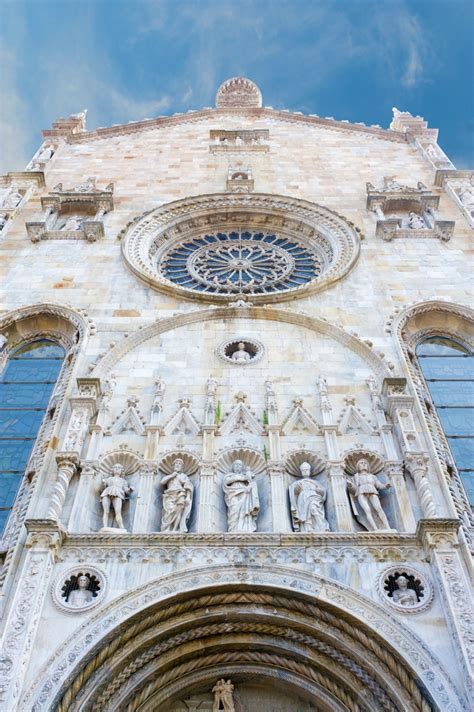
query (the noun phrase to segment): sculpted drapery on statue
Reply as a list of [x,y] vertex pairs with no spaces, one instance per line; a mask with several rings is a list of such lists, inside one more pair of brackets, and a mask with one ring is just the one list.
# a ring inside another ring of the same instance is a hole
[[165,489],[163,495],[163,509],[161,529],[162,532],[188,532],[187,523],[191,511],[193,496],[193,486],[189,478],[183,471],[184,464],[182,459],[178,458],[173,462],[173,473],[163,476],[161,484]]
[[233,692],[234,686],[231,682],[231,680],[219,679],[211,691],[214,693],[214,700],[212,710],[212,712],[235,712],[235,708],[233,700]]
[[311,465],[304,461],[300,466],[300,470],[302,479],[296,481],[290,485],[289,490],[290,505],[293,527],[296,532],[307,532],[326,531],[330,528],[325,516],[325,511],[324,504],[326,497],[325,489],[318,483],[310,478],[311,474]]
[[256,531],[256,522],[259,509],[259,500],[257,487],[252,470],[248,467],[244,472],[244,466],[242,460],[235,460],[232,467],[232,471],[224,476],[223,486],[228,517],[228,532],[252,532]]
[[[354,513],[357,517],[359,513],[357,509],[356,501],[362,509],[367,521],[369,531],[382,530],[390,530],[390,525],[380,503],[379,492],[390,488],[390,484],[383,484],[374,474],[370,472],[370,466],[368,460],[362,458],[357,461],[357,470],[353,477],[347,481],[347,485],[351,498],[351,502]],[[376,523],[376,517],[379,521],[379,524]]]
[[90,603],[93,597],[92,591],[88,589],[90,581],[88,576],[84,575],[80,575],[77,580],[77,588],[72,590],[68,598],[68,604],[72,607],[77,608]]
[[125,479],[125,472],[122,464],[116,463],[112,469],[112,474],[104,480],[105,488],[100,496],[103,509],[103,528],[108,529],[109,515],[111,504],[113,508],[118,529],[124,530],[122,514],[122,505],[124,500],[132,493],[133,489],[128,484]]
[[403,574],[397,577],[396,582],[397,588],[393,592],[392,597],[394,602],[402,606],[410,607],[417,604],[418,600],[416,592],[413,588],[409,588],[409,581]]

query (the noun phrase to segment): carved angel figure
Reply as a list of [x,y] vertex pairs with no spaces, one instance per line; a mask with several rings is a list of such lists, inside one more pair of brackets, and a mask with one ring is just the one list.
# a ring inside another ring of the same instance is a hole
[[310,478],[311,474],[311,465],[304,461],[300,466],[300,470],[302,479],[296,481],[290,485],[289,490],[290,505],[293,527],[296,532],[312,532],[325,531],[329,530],[329,525],[325,517],[325,511],[324,504],[326,497],[325,489],[318,483]]
[[248,467],[244,473],[244,463],[240,460],[236,460],[233,464],[232,471],[225,476],[223,486],[228,515],[228,532],[252,532],[256,531],[256,521],[259,510],[259,500],[257,487],[252,470]]
[[225,681],[224,679],[220,679],[215,685],[212,690],[214,694],[214,700],[212,710],[212,712],[235,712],[235,708],[233,700],[233,692],[234,686],[230,680]]
[[[369,531],[390,529],[389,523],[380,503],[379,491],[383,491],[390,488],[390,484],[383,484],[370,470],[369,462],[365,458],[361,458],[357,463],[357,471],[347,484],[349,492],[355,499],[362,509],[367,519]],[[351,496],[351,502],[355,516],[357,516],[358,512],[356,504]],[[374,518],[377,517],[380,523],[378,526]]]
[[183,471],[184,464],[182,459],[178,458],[173,462],[173,472],[163,477],[160,484],[166,488],[163,494],[163,509],[161,529],[162,532],[187,532],[187,521],[191,511],[193,495],[193,486],[189,478]]
[[393,591],[392,598],[394,602],[403,606],[409,607],[417,604],[418,600],[416,592],[414,589],[408,587],[408,580],[403,574],[397,577],[396,582],[397,588]]
[[103,509],[103,527],[108,528],[109,513],[112,505],[114,512],[116,522],[119,529],[124,529],[122,514],[122,505],[124,500],[133,492],[133,488],[129,487],[125,479],[125,474],[123,465],[117,462],[112,469],[112,474],[104,480],[105,488],[100,496]]

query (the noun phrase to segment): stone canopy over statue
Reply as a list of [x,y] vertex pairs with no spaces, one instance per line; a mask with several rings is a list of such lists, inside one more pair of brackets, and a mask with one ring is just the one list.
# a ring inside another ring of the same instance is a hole
[[183,472],[184,463],[181,458],[177,458],[173,464],[173,472],[162,477],[161,484],[165,489],[163,495],[163,510],[161,528],[161,532],[188,532],[187,523],[191,510],[193,498],[193,486],[187,474]]
[[252,532],[256,531],[257,524],[256,522],[259,510],[259,499],[257,487],[252,470],[248,467],[244,469],[244,463],[240,460],[235,460],[232,466],[232,471],[224,476],[223,485],[225,500],[227,506],[228,532]]
[[297,480],[290,485],[289,490],[290,507],[293,526],[295,532],[311,532],[326,531],[330,528],[325,516],[325,511],[324,504],[326,497],[326,491],[321,485],[311,478],[311,465],[307,462],[303,462],[300,466],[300,470],[302,479]]

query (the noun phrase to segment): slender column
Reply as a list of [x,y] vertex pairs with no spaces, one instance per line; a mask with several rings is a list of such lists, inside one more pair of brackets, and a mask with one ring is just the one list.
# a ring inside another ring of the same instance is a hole
[[405,460],[406,467],[413,479],[420,500],[423,516],[428,519],[435,518],[438,516],[437,509],[433,499],[431,489],[427,477],[429,457],[424,453],[407,453]]
[[34,649],[36,634],[45,597],[48,593],[54,563],[62,542],[62,533],[57,523],[43,520],[29,520],[25,522],[28,532],[26,543],[27,553],[20,571],[15,593],[12,603],[3,625],[3,636],[0,643],[0,710],[17,710],[19,701],[25,682],[25,673],[29,666]]
[[409,498],[404,475],[402,462],[388,462],[385,469],[392,487],[398,512],[398,518],[400,530],[403,531],[414,532],[416,528],[416,523]]
[[78,486],[75,495],[68,526],[68,531],[72,533],[86,533],[91,531],[90,523],[91,511],[91,501],[94,496],[93,486],[96,475],[96,471],[93,465],[89,464],[84,464],[79,474]]
[[132,533],[144,533],[153,531],[157,526],[153,527],[153,516],[154,492],[157,470],[156,464],[149,462],[144,462],[140,470],[139,477],[138,494],[132,527]]
[[287,482],[286,473],[283,463],[271,461],[268,464],[267,471],[270,479],[272,510],[272,532],[292,532],[288,501]]
[[150,424],[145,427],[146,435],[145,452],[144,456],[145,460],[156,460],[158,452],[158,448],[160,437],[162,433],[161,419],[163,410],[163,403],[166,386],[160,375],[155,382],[155,394],[150,415]]
[[60,519],[68,488],[73,475],[77,472],[79,464],[79,456],[77,452],[59,452],[56,456],[56,460],[58,467],[56,482],[47,512],[47,519]]
[[347,493],[347,485],[343,463],[339,461],[330,461],[327,468],[328,484],[330,494],[330,498],[333,504],[337,525],[337,531],[346,532],[350,532],[354,531],[354,521]]
[[91,437],[87,454],[85,459],[94,461],[96,459],[100,449],[100,445],[103,437],[103,429],[109,412],[110,404],[116,384],[116,379],[115,374],[112,373],[105,381],[102,391],[102,396],[96,421],[96,424],[91,427]]
[[145,460],[156,460],[158,455],[158,448],[160,437],[162,433],[162,427],[159,425],[146,425],[145,428],[146,437],[145,448],[144,456]]
[[216,470],[213,462],[204,462],[201,468],[200,474],[199,499],[197,521],[197,532],[204,532],[208,533],[217,531],[217,523],[218,519],[217,504],[216,500],[217,496],[216,487]]
[[281,460],[281,427],[279,423],[278,408],[275,394],[272,382],[268,379],[265,383],[266,395],[265,393],[266,403],[266,408],[268,423],[266,429],[268,437],[269,451],[269,458],[270,462],[277,462]]

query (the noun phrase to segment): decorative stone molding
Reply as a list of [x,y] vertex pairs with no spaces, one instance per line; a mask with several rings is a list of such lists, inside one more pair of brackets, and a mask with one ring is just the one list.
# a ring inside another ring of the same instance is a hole
[[433,518],[437,517],[437,509],[434,502],[427,474],[428,470],[429,457],[424,453],[407,453],[405,460],[405,466],[414,480],[416,488],[420,501],[424,518]]
[[103,191],[95,187],[95,178],[89,178],[86,182],[73,188],[63,190],[62,184],[58,184],[47,196],[41,198],[41,203],[43,210],[43,217],[39,220],[26,223],[27,233],[33,243],[45,239],[84,239],[91,243],[104,236],[103,219],[104,215],[113,209],[113,184],[109,184]]
[[[431,582],[422,574],[418,571],[403,564],[385,569],[379,576],[377,582],[377,589],[381,600],[388,604],[396,611],[407,614],[419,613],[426,610],[433,603],[434,591]],[[401,600],[394,600],[394,593],[397,588],[397,579],[402,576],[408,581],[407,588],[415,593],[416,597],[409,593],[404,599],[400,596]]]
[[470,226],[474,228],[474,171],[466,170],[442,169],[436,171],[435,181],[435,185],[442,187],[460,209]]
[[195,453],[188,450],[180,449],[175,450],[169,451],[162,455],[158,463],[158,470],[167,475],[171,474],[173,471],[173,466],[175,459],[180,458],[183,462],[183,471],[188,475],[193,475],[200,469],[200,460]]
[[257,85],[248,78],[240,77],[234,77],[223,82],[217,90],[215,102],[218,109],[249,108],[260,108],[262,105],[262,95]]
[[226,185],[227,192],[240,193],[251,193],[254,189],[254,181],[252,177],[252,170],[250,167],[244,168],[236,166],[232,167],[229,167],[228,175]]
[[311,465],[311,475],[314,476],[321,473],[326,468],[326,463],[322,456],[318,453],[313,451],[302,449],[295,449],[287,454],[284,462],[285,470],[291,475],[295,477],[301,477],[300,466],[304,461]]
[[[216,350],[217,356],[226,363],[229,363],[235,366],[247,366],[252,365],[261,360],[265,353],[265,348],[262,342],[255,339],[244,336],[240,336],[231,340],[227,339],[220,344]],[[237,359],[234,355],[238,350],[239,343],[245,344],[245,352],[250,355],[248,359]]]
[[385,463],[383,456],[374,451],[362,447],[360,448],[354,448],[346,451],[343,455],[344,467],[347,472],[352,475],[357,472],[357,463],[362,458],[366,459],[369,463],[370,471],[375,474],[379,473],[383,470]]
[[108,475],[112,473],[114,465],[121,464],[124,469],[124,476],[127,477],[138,471],[141,466],[143,456],[127,448],[123,448],[110,451],[102,455],[99,460],[99,471]]
[[[51,591],[53,601],[57,608],[63,611],[74,614],[79,614],[87,612],[96,607],[101,603],[105,596],[108,580],[104,572],[97,567],[84,564],[85,565],[73,567],[61,572],[53,584]],[[78,580],[79,576],[86,576],[89,580],[86,591],[90,592],[90,595],[84,595],[81,602],[79,596],[75,596],[77,601],[73,603],[71,599],[71,595],[72,591],[78,590]]]
[[[122,245],[123,256],[130,269],[139,277],[156,289],[188,298],[214,302],[228,302],[230,298],[250,296],[253,303],[285,301],[289,299],[322,290],[343,277],[353,268],[360,252],[360,236],[352,224],[331,210],[298,199],[260,194],[238,194],[234,193],[199,196],[174,202],[156,209],[139,218],[126,229]],[[231,268],[242,273],[242,280],[235,282],[208,271],[208,252],[216,253]],[[262,276],[250,279],[243,272],[252,274],[253,261],[267,258],[273,266],[269,278],[265,281]],[[300,262],[303,258],[311,262],[311,272],[303,284],[293,285],[292,274],[299,274]],[[240,249],[234,239],[227,237],[236,233],[250,250],[250,255],[238,257],[225,249]],[[185,286],[174,276],[177,269],[184,270],[190,286]],[[273,244],[276,235],[282,236],[278,246]],[[293,255],[294,246],[299,246],[297,255]]]
[[236,460],[241,460],[246,468],[250,468],[255,475],[256,475],[264,471],[266,466],[265,460],[261,452],[249,447],[236,447],[234,448],[228,448],[218,453],[217,458],[217,469],[221,472],[230,472],[233,464]]
[[79,461],[79,454],[76,452],[59,452],[56,456],[56,460],[58,468],[56,480],[50,503],[48,508],[47,519],[60,519],[63,506],[65,501],[68,488],[72,478],[78,469]]
[[72,114],[68,117],[60,118],[53,122],[52,128],[43,130],[42,135],[45,140],[51,139],[68,138],[85,132],[86,128],[86,119],[87,111],[86,109],[78,113]]
[[210,130],[210,144],[209,149],[211,153],[222,152],[269,152],[269,129],[259,129],[249,130],[241,129],[239,130]]
[[40,187],[44,186],[44,174],[40,172],[33,173],[29,172],[16,172],[0,176],[0,236],[5,235],[9,227],[16,216],[34,192]]

